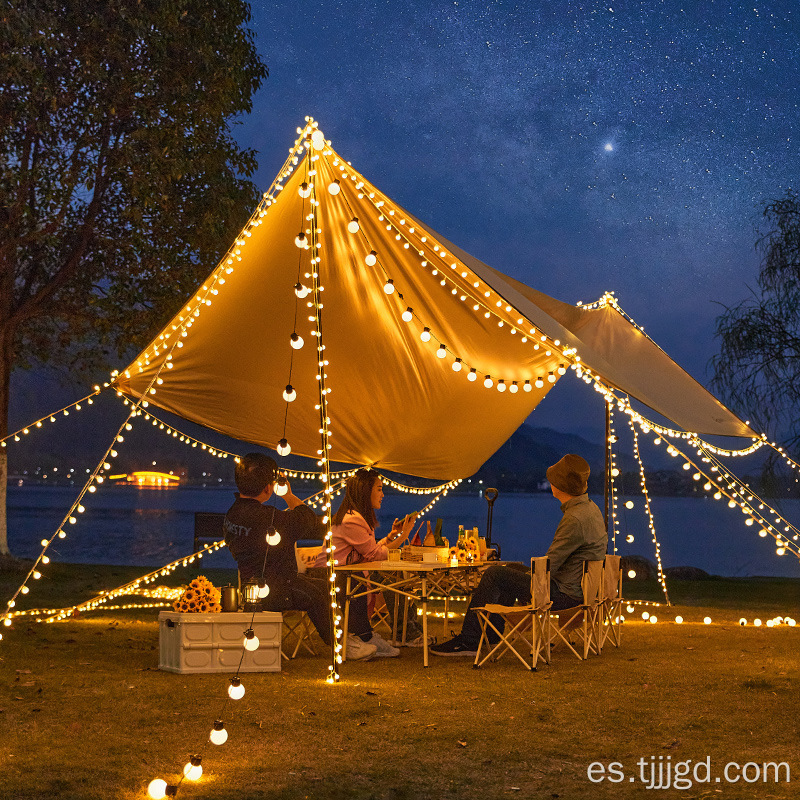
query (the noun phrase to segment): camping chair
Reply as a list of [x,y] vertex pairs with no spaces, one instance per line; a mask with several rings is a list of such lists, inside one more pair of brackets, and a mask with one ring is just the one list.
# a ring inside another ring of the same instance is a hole
[[[313,625],[306,611],[283,611],[283,631],[281,651],[283,657],[287,660],[295,658],[302,647],[311,655],[317,655],[312,643]],[[298,547],[295,543],[295,552],[298,574],[302,574],[306,572],[309,566],[312,566],[318,554],[323,548],[322,546],[304,547]],[[285,654],[291,650],[291,655]]]
[[[550,664],[550,574],[549,559],[545,557],[531,558],[531,602],[524,606],[507,606],[492,604],[472,609],[477,613],[481,626],[481,636],[473,666],[478,669],[489,659],[497,661],[510,650],[530,671],[536,671],[539,659]],[[502,633],[491,619],[489,615],[498,615],[505,621]],[[490,627],[501,639],[493,646],[489,641],[487,634]],[[485,644],[487,652],[482,655]]]
[[[560,639],[578,659],[586,660],[590,652],[600,655],[600,632],[603,609],[601,599],[603,560],[584,561],[582,582],[583,604],[553,614],[554,621],[551,627],[551,643],[555,643]],[[575,634],[583,643],[582,652],[577,649],[570,640],[570,634]]]
[[622,584],[621,557],[617,555],[606,555],[603,571],[603,605],[600,644],[601,649],[609,635],[615,647],[620,647],[622,594]]

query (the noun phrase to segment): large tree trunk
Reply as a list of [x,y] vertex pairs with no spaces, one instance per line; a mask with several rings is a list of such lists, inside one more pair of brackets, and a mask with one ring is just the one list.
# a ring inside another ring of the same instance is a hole
[[[8,336],[3,334],[0,328],[0,439],[4,439],[8,433],[8,423],[12,348]],[[7,448],[0,448],[0,556],[9,554],[7,535],[7,492],[8,470]]]

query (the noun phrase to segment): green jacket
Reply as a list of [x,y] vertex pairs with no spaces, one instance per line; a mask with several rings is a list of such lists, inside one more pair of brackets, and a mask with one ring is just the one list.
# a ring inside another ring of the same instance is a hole
[[605,557],[608,543],[608,536],[602,513],[596,504],[588,498],[588,494],[584,494],[567,501],[561,505],[563,516],[556,530],[553,541],[546,554],[550,560],[551,579],[555,581],[560,591],[572,597],[582,599],[581,581],[583,572],[583,561],[601,560]]

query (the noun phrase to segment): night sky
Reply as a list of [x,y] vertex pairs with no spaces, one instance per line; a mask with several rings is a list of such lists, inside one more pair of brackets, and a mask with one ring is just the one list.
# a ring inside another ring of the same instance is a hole
[[[336,150],[389,196],[468,252],[514,277],[567,302],[595,300],[606,289],[615,291],[622,306],[680,363],[705,384],[708,358],[714,353],[713,324],[722,307],[744,298],[757,277],[756,230],[765,203],[796,185],[800,70],[800,13],[795,2],[669,2],[615,3],[399,2],[253,3],[253,29],[271,75],[256,97],[253,113],[235,132],[241,143],[259,150],[258,186],[268,188],[307,114],[315,116]],[[530,420],[535,424],[582,428],[546,399]]]

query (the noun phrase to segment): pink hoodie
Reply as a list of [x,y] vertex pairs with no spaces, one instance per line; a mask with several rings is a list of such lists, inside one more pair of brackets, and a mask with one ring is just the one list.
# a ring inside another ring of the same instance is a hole
[[[332,542],[335,548],[334,557],[337,564],[350,564],[373,561],[380,561],[388,559],[388,548],[385,543],[385,538],[376,543],[374,532],[361,514],[355,511],[346,513],[342,524],[332,526]],[[314,566],[326,567],[327,562],[327,555],[324,550],[317,557]]]

